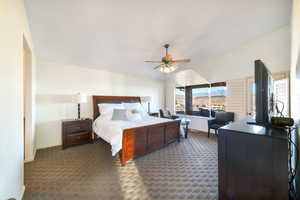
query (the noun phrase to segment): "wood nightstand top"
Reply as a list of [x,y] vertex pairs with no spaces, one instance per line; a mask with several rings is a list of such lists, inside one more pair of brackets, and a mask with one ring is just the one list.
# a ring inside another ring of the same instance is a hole
[[62,122],[70,122],[83,121],[88,121],[93,119],[89,118],[85,118],[77,119],[73,118],[75,119],[63,119]]

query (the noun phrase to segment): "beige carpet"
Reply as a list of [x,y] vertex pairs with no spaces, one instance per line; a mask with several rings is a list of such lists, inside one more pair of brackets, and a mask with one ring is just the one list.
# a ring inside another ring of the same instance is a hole
[[186,199],[201,199],[206,200],[217,199],[218,188],[217,167],[217,143],[214,137],[207,138],[206,134],[196,133],[190,133],[189,139],[182,139],[180,143],[174,143],[162,149],[142,157],[129,161],[125,167],[121,167],[118,156],[112,158],[110,151],[110,146],[101,141],[94,144],[83,145],[63,150],[57,147],[38,151],[34,162],[25,164],[25,182],[26,188],[24,200],[90,200],[126,199],[130,200],[161,199],[183,200]]

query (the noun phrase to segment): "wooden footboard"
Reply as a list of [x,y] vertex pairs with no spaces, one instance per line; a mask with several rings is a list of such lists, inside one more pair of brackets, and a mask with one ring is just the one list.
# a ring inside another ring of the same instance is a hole
[[[123,167],[128,160],[141,156],[154,151],[168,144],[177,140],[179,143],[180,139],[180,120],[173,120],[175,121],[166,122],[142,127],[127,129],[123,131],[123,142],[122,150],[120,153],[120,158]],[[94,119],[101,115],[98,105],[102,103],[113,103],[113,104],[126,102],[127,103],[140,103],[141,101],[140,97],[128,96],[93,96],[93,103]]]
[[125,166],[127,161],[133,158],[147,154],[163,147],[170,143],[176,141],[180,142],[180,120],[173,120],[175,121],[166,122],[153,125],[145,126],[136,128],[126,129],[123,132],[122,150],[120,153],[120,157],[122,166]]

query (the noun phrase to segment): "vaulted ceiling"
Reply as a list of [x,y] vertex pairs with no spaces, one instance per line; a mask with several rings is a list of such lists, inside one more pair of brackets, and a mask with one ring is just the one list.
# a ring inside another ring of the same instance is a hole
[[165,78],[162,74],[153,70],[154,64],[144,63],[144,60],[160,60],[164,52],[162,45],[168,42],[171,46],[170,51],[174,58],[191,58],[193,62],[180,65],[184,68],[195,66],[205,58],[224,54],[232,49],[240,46],[244,43],[289,23],[291,6],[291,0],[169,0],[64,0],[25,0],[36,53],[38,58],[60,63],[80,65],[84,67],[90,67],[140,75],[145,75],[157,78]]

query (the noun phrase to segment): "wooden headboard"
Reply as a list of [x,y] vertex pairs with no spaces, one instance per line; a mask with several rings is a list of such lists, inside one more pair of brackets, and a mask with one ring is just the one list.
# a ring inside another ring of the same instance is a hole
[[100,114],[98,104],[103,103],[110,103],[115,104],[125,102],[130,103],[141,102],[140,97],[134,96],[93,96],[93,119],[96,119]]

